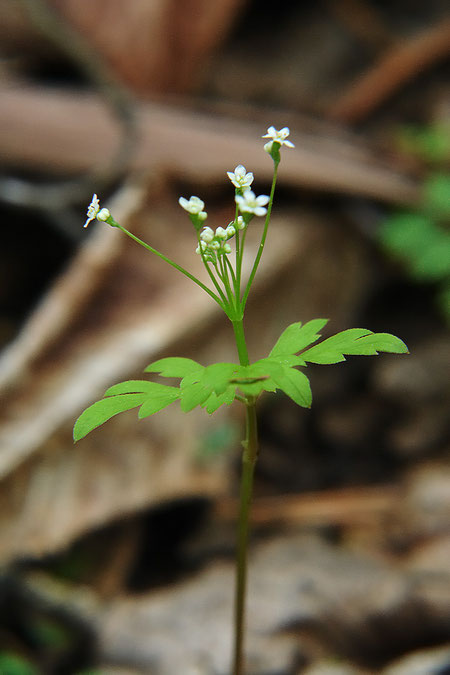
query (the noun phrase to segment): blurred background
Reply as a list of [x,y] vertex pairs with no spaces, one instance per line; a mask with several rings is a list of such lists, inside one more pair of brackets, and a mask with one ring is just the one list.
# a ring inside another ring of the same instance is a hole
[[[326,336],[354,325],[396,334],[409,345],[410,356],[359,357],[335,366],[308,368],[314,399],[312,411],[299,409],[281,394],[260,399],[260,458],[256,476],[249,596],[248,674],[257,675],[444,675],[450,673],[450,472],[449,468],[450,176],[450,14],[445,0],[328,0],[274,3],[263,0],[89,0],[0,0],[0,281],[0,675],[77,674],[228,675],[230,657],[234,544],[242,417],[238,405],[210,417],[203,411],[183,415],[175,406],[138,423],[135,410],[116,417],[75,446],[70,435],[75,417],[117,380],[139,378],[147,363],[167,355],[188,356],[206,365],[216,360],[235,360],[230,327],[204,293],[111,228],[94,222],[84,231],[85,211],[95,191],[121,224],[200,275],[191,225],[178,205],[178,196],[200,195],[214,227],[233,218],[233,189],[225,174],[241,163],[254,173],[256,192],[268,192],[272,167],[261,138],[269,125],[289,126],[296,148],[283,153],[271,228],[261,270],[248,305],[247,328],[251,357],[264,357],[287,323],[329,316]],[[254,243],[260,226],[253,220]]]

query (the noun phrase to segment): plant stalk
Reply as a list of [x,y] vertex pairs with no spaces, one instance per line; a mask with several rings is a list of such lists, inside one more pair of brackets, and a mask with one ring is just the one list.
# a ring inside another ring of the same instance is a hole
[[[246,437],[242,444],[243,448],[240,490],[240,502],[237,535],[235,603],[234,614],[234,638],[233,675],[244,675],[245,619],[247,580],[247,570],[249,522],[250,510],[253,488],[254,470],[256,465],[258,446],[256,409],[255,400],[247,398],[246,403]],[[249,361],[242,320],[233,322],[237,348],[241,365],[248,365]]]

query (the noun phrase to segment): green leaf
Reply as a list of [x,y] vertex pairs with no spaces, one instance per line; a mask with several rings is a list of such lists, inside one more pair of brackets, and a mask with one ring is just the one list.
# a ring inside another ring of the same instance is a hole
[[281,376],[283,370],[281,365],[276,359],[266,358],[247,366],[241,366],[232,382],[237,384],[239,388],[244,394],[252,396],[257,396],[263,391],[267,391],[271,392],[275,391],[277,387],[272,378],[273,372],[277,373]]
[[182,357],[168,357],[156,361],[152,363],[145,368],[144,372],[156,372],[165,377],[169,377],[182,378],[191,373],[204,368],[200,364],[191,359]]
[[180,397],[180,405],[183,412],[188,412],[192,410],[197,406],[203,404],[209,397],[211,393],[211,390],[206,389],[202,383],[194,383],[185,385],[184,387],[180,389],[181,396]]
[[172,390],[178,392],[177,388],[150,381],[142,380],[129,380],[110,386],[103,396],[111,396],[119,394],[134,393],[145,393],[156,397],[160,395],[164,396],[167,390]]
[[206,410],[210,415],[223,405],[229,405],[233,402],[235,398],[235,394],[236,386],[230,385],[222,394],[218,395],[213,392],[210,395],[207,400],[206,400],[201,404]]
[[23,657],[11,651],[2,651],[0,654],[0,673],[3,675],[38,675],[38,670],[34,665]]
[[307,362],[319,364],[332,364],[344,361],[346,355],[375,355],[379,352],[402,353],[408,353],[407,346],[398,338],[392,335],[385,333],[374,333],[366,329],[354,328],[342,332],[335,335],[314,346],[302,353],[302,358]]
[[272,378],[278,387],[296,403],[302,407],[311,408],[312,396],[309,380],[304,373],[295,369],[286,366],[282,368],[283,371],[281,377],[277,374]]
[[422,128],[410,127],[403,128],[400,133],[399,139],[402,150],[409,153],[417,155],[430,162],[437,163],[450,159],[450,127],[447,121],[440,121]]
[[152,395],[146,398],[139,410],[138,415],[139,419],[142,419],[155,413],[158,412],[180,398],[180,393],[179,389],[172,387],[165,387],[166,391],[154,396]]
[[432,238],[424,245],[421,255],[410,261],[410,268],[415,277],[424,280],[438,281],[450,276],[450,233],[442,231],[438,237]]
[[142,404],[147,396],[143,393],[132,393],[119,395],[102,399],[96,402],[89,407],[79,416],[74,425],[73,436],[75,442],[83,438],[90,432],[117,414],[134,408]]
[[204,404],[212,393],[218,396],[222,395],[229,387],[231,378],[238,370],[240,366],[230,363],[217,363],[188,374],[183,379],[180,384],[181,396],[181,407],[183,411],[188,412],[197,406]]
[[388,248],[395,254],[402,258],[417,258],[422,254],[423,248],[430,240],[430,237],[435,237],[435,231],[437,228],[429,217],[420,213],[405,213],[394,214],[385,221],[380,228],[379,235],[382,244]]
[[218,395],[222,394],[226,389],[230,382],[230,380],[240,367],[236,364],[230,363],[216,363],[205,368],[200,381],[208,390],[212,391]]
[[301,322],[291,324],[283,332],[270,352],[269,357],[278,357],[284,355],[295,354],[317,340],[321,336],[317,332],[324,327],[329,319],[315,319],[308,322],[302,326]]
[[425,208],[438,218],[444,218],[450,216],[450,175],[442,173],[434,173],[428,177],[424,185],[424,202]]

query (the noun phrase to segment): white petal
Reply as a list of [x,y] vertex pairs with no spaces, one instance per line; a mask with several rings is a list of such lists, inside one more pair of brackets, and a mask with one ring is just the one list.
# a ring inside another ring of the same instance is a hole
[[253,209],[253,213],[257,216],[261,216],[266,215],[267,211],[267,209],[260,206]]

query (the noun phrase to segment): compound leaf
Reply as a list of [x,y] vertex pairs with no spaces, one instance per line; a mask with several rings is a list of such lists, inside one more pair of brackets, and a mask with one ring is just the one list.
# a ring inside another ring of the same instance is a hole
[[169,357],[160,359],[152,363],[145,368],[144,372],[156,372],[165,377],[171,377],[182,378],[191,373],[204,368],[200,364],[191,359],[183,357]]
[[142,404],[147,396],[143,393],[128,393],[102,399],[89,406],[78,418],[75,423],[73,433],[74,442],[80,440],[90,432],[117,414],[134,408]]
[[293,323],[285,329],[270,352],[269,357],[295,354],[317,340],[320,336],[317,331],[321,330],[325,325],[329,319],[314,319],[303,325],[301,322]]
[[408,353],[408,348],[400,339],[392,335],[385,333],[374,333],[366,329],[354,328],[343,331],[335,335],[312,347],[301,354],[301,357],[307,362],[319,364],[333,364],[341,362],[345,360],[345,355],[375,355],[379,352],[402,353]]

